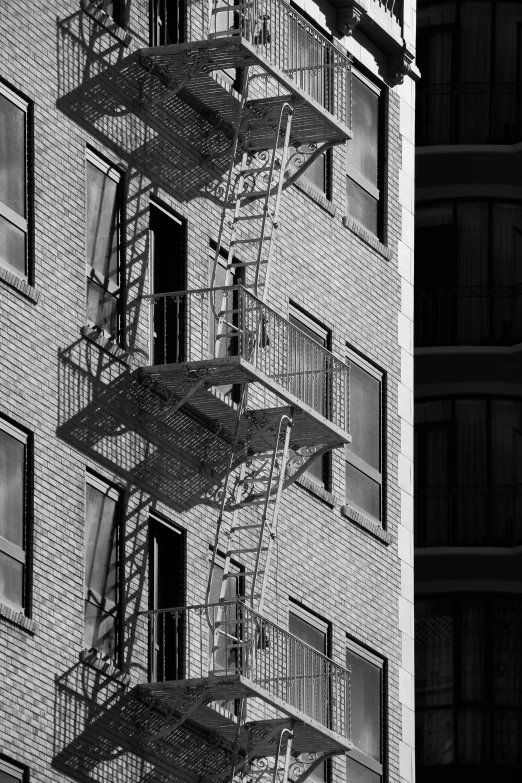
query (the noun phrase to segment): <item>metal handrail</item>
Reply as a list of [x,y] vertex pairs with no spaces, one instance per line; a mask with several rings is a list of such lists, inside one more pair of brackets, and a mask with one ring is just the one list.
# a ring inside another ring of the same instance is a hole
[[313,98],[344,123],[350,126],[350,101],[347,95],[350,84],[351,60],[285,0],[250,0],[238,3],[233,0],[212,0],[209,31],[209,38],[241,36]]
[[275,383],[336,425],[349,431],[349,389],[350,367],[272,309],[241,285],[147,295],[143,298],[150,301],[156,339],[154,365],[182,362],[191,362],[237,356],[243,358]]
[[[210,675],[221,676],[239,674],[279,699],[296,708],[321,724],[342,736],[348,736],[350,724],[350,669],[339,665],[304,642],[251,609],[239,600],[154,610],[141,613],[149,618],[149,636],[151,653],[154,657],[153,671],[156,681],[198,678]],[[171,666],[171,658],[175,659],[175,665]]]

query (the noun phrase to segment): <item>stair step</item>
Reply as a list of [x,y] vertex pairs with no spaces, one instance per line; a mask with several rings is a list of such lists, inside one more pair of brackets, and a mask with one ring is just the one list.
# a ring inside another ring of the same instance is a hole
[[236,531],[239,530],[248,530],[262,527],[262,523],[258,523],[254,524],[237,526],[233,526],[231,529],[231,533]]
[[[239,216],[235,217],[232,222],[234,223],[242,221],[247,221],[259,219],[263,218],[265,215],[265,213],[257,213],[253,215],[241,216]],[[269,212],[268,214],[269,218],[271,216]]]
[[253,478],[248,479],[244,479],[238,483],[240,483],[240,484],[261,483],[261,482],[266,483],[270,482],[271,481],[270,477],[258,477],[260,478],[251,479]]
[[240,267],[252,266],[260,264],[264,264],[268,263],[268,259],[263,259],[259,261],[242,262],[238,262],[231,265],[235,268]]

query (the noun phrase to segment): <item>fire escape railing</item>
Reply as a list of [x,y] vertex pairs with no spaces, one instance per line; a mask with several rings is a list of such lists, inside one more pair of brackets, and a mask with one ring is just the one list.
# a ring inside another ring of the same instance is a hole
[[349,92],[350,85],[351,61],[295,9],[283,0],[254,0],[239,6],[231,0],[212,0],[209,38],[229,37],[234,34],[243,38],[315,100],[347,125],[351,125]]
[[210,674],[223,676],[239,674],[276,698],[297,709],[323,726],[349,739],[350,735],[350,670],[337,664],[290,633],[279,627],[240,602],[231,602],[148,611],[152,679],[158,682],[206,677]]
[[349,392],[350,368],[240,285],[225,287],[149,295],[154,333],[154,365],[224,359],[228,357],[240,357],[250,363],[254,368],[334,424],[349,431]]

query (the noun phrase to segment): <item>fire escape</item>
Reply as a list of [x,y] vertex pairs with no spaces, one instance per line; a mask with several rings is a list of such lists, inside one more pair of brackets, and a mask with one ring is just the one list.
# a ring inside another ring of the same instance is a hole
[[[213,194],[222,207],[209,288],[150,295],[152,320],[164,343],[156,353],[153,365],[141,368],[140,382],[168,402],[170,412],[181,409],[213,428],[228,451],[227,463],[213,468],[217,486],[203,501],[217,510],[216,534],[205,602],[201,605],[149,612],[151,655],[156,661],[155,681],[139,686],[140,698],[148,712],[147,729],[140,738],[145,749],[161,748],[184,781],[303,781],[327,759],[350,750],[349,672],[272,622],[264,608],[268,581],[276,568],[272,556],[282,492],[324,453],[349,441],[349,367],[267,305],[267,293],[278,274],[274,251],[284,190],[330,147],[350,139],[350,60],[283,0],[251,0],[242,3],[214,0],[205,39],[141,50],[142,101],[150,110],[178,96],[207,119],[210,130],[228,138],[229,171]],[[197,751],[184,751],[181,730],[197,737]],[[313,760],[295,773],[295,759],[305,752]],[[218,600],[211,602],[211,591],[218,574],[222,582]],[[225,553],[224,564],[217,565],[217,552]],[[239,575],[233,564],[239,560],[243,568]]]

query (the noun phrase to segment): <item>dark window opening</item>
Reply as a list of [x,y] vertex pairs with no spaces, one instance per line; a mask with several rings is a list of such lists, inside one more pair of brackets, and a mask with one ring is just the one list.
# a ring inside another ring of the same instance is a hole
[[150,10],[151,30],[151,46],[162,46],[183,43],[185,40],[185,4],[184,0],[151,0]]

